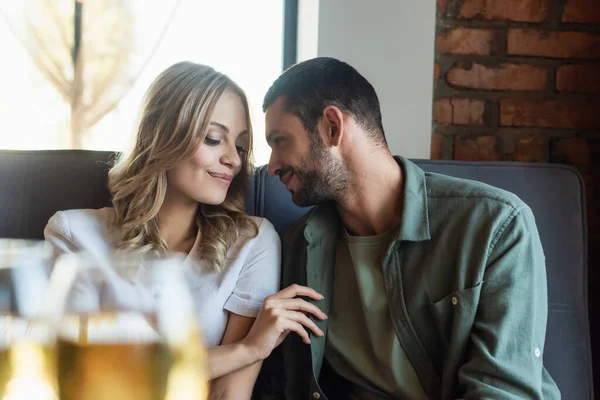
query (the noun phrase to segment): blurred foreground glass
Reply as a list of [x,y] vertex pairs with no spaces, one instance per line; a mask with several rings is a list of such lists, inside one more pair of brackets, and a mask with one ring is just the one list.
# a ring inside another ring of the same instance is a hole
[[55,334],[50,325],[42,319],[42,315],[52,258],[51,248],[43,241],[0,239],[0,399],[7,400],[58,400],[57,392],[55,354],[54,350]]
[[65,255],[58,259],[50,283],[48,316],[57,328],[57,353],[60,400],[110,400],[117,399],[140,400],[199,400],[208,398],[208,384],[205,351],[196,319],[191,295],[183,273],[183,258],[175,257],[148,260],[131,253],[117,253],[104,257],[92,258],[88,255]]

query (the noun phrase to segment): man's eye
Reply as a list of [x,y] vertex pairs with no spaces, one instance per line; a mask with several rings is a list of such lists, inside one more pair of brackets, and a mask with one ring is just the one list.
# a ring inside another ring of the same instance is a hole
[[205,144],[209,145],[210,146],[216,146],[220,144],[221,142],[220,140],[214,139],[207,137],[205,139]]
[[284,138],[282,137],[276,137],[273,141],[275,145],[279,146],[284,140]]

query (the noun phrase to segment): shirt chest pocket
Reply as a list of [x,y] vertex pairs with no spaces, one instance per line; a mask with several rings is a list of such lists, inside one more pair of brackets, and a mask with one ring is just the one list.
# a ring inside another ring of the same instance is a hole
[[460,347],[465,346],[474,322],[482,286],[482,281],[475,286],[453,292],[435,302],[431,303],[431,308],[438,327],[439,332],[445,344],[452,343]]

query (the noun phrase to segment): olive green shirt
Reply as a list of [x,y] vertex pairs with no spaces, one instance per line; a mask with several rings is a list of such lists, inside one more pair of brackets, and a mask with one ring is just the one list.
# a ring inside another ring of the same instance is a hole
[[[404,176],[403,213],[400,228],[381,265],[388,307],[396,335],[424,390],[429,399],[560,399],[559,390],[543,365],[548,303],[545,258],[533,214],[530,208],[514,194],[482,183],[425,172],[406,158],[397,157]],[[296,283],[309,286],[324,295],[324,300],[314,301],[327,315],[331,313],[336,252],[341,223],[335,204],[329,203],[314,207],[291,227],[282,240],[282,286]],[[311,336],[311,345],[304,344],[298,335],[289,335],[281,346],[282,365],[275,370],[283,372],[286,399],[327,399],[318,382],[326,350],[328,321],[315,320],[316,324],[327,334],[323,337]]]
[[421,400],[427,399],[418,378],[395,334],[390,314],[388,310],[382,271],[380,267],[389,246],[397,233],[395,229],[374,236],[351,236],[343,229],[336,253],[334,296],[329,319],[325,357],[335,371],[354,385],[348,390],[352,399],[388,400],[400,397]]

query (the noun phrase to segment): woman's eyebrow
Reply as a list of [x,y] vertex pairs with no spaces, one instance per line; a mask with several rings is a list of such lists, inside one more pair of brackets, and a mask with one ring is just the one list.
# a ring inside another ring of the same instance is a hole
[[211,121],[210,125],[214,126],[218,128],[226,133],[229,133],[229,129],[224,125],[220,123],[212,121]]

